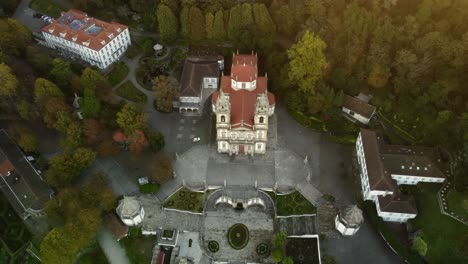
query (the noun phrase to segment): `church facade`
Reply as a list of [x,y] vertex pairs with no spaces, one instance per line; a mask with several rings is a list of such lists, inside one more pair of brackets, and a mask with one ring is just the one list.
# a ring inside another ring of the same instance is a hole
[[265,153],[268,136],[268,132],[269,118],[274,114],[275,106],[275,96],[267,90],[267,76],[258,76],[257,59],[257,54],[237,54],[233,55],[231,73],[229,76],[222,76],[219,90],[213,93],[212,100],[212,105],[213,111],[216,115],[217,149],[219,153],[252,155]]

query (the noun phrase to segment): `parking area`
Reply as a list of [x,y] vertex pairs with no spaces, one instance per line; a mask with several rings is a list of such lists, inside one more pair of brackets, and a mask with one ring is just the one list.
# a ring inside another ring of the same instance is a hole
[[29,9],[30,0],[23,0],[19,5],[15,13],[14,13],[13,17],[19,21],[27,27],[34,33],[35,32],[40,32],[41,28],[48,24],[48,22],[43,19],[42,20],[40,16],[34,15],[39,13],[34,10],[30,8]]

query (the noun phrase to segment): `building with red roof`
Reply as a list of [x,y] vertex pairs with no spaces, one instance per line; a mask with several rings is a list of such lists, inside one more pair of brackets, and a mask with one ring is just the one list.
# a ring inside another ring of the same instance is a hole
[[275,104],[275,96],[267,90],[267,76],[258,76],[257,59],[257,54],[237,54],[233,56],[231,71],[230,75],[221,77],[220,89],[213,93],[212,100],[213,111],[216,115],[217,141],[217,148],[219,153],[238,154],[242,153],[247,155],[264,154],[266,149],[268,126],[268,118],[274,114]]
[[69,11],[62,13],[60,17],[41,29],[43,35],[48,46],[72,57],[76,57],[102,69],[108,68],[114,62],[120,58],[131,44],[129,31],[127,26],[114,22],[105,22],[89,16],[85,13],[71,8]]

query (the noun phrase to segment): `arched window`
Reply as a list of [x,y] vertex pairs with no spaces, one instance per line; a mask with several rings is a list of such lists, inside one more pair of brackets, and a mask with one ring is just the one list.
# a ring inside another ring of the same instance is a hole
[[259,123],[264,123],[264,117],[260,117],[259,119]]
[[225,122],[225,116],[223,114],[221,117],[221,122]]

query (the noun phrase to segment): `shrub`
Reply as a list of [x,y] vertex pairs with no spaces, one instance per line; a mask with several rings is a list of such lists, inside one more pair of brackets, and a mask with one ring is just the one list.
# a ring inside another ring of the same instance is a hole
[[412,245],[412,249],[417,252],[418,252],[418,254],[422,256],[426,256],[428,247],[427,248],[427,243],[419,236],[417,236],[414,240]]
[[140,187],[139,188],[141,193],[154,193],[158,191],[159,189],[159,185],[154,183],[147,183],[149,184],[140,185]]

